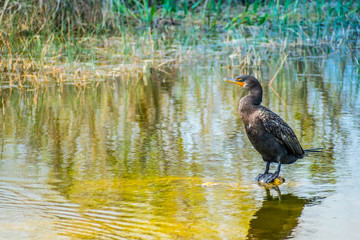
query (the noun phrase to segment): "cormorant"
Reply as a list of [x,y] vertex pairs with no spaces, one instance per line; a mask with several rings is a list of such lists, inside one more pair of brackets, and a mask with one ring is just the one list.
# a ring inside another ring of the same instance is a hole
[[[304,157],[305,152],[298,140],[294,132],[287,123],[276,114],[267,108],[261,105],[262,99],[262,88],[258,80],[254,77],[247,75],[243,75],[233,79],[224,79],[225,81],[237,84],[249,91],[249,94],[239,100],[239,113],[244,125],[248,137],[253,146],[261,155],[266,164],[265,173],[257,175],[256,180],[260,182],[269,183],[273,182],[279,175],[282,164],[290,164],[295,162],[299,159]],[[277,170],[273,173],[269,173],[270,163],[278,163]]]

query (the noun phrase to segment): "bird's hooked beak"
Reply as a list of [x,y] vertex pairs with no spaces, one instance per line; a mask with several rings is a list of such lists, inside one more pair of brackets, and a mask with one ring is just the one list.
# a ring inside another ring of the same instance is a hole
[[242,86],[240,87],[244,87],[245,86],[245,82],[243,81],[241,77],[237,77],[239,78],[233,78],[235,79],[229,78],[224,78],[223,80],[227,82],[233,83]]

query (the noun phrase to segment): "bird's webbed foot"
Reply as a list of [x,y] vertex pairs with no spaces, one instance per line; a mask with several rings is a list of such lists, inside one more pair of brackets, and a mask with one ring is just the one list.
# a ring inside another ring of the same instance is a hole
[[275,180],[278,176],[278,174],[274,173],[275,174],[271,173],[265,173],[263,174],[259,174],[256,178],[255,180],[261,183],[271,183],[275,181]]
[[270,183],[274,182],[279,175],[281,167],[281,166],[280,162],[277,169],[278,170],[273,173],[269,173],[270,163],[271,162],[267,162],[266,164],[266,168],[264,173],[262,174],[260,174],[254,179],[260,183]]

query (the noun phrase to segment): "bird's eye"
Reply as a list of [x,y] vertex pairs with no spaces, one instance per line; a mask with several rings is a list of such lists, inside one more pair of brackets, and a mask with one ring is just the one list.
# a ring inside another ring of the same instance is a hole
[[242,78],[237,78],[236,80],[240,82],[244,82],[244,79]]

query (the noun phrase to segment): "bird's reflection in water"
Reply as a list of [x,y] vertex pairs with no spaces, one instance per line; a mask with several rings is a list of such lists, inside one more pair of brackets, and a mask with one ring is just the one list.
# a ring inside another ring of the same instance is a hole
[[270,189],[266,188],[266,197],[265,197],[261,208],[255,213],[253,218],[250,223],[250,226],[248,232],[247,239],[285,239],[290,236],[295,227],[298,225],[298,219],[301,214],[305,204],[309,202],[308,200],[300,198],[292,194],[286,194],[282,195],[278,187],[275,188],[279,196],[271,196]]

